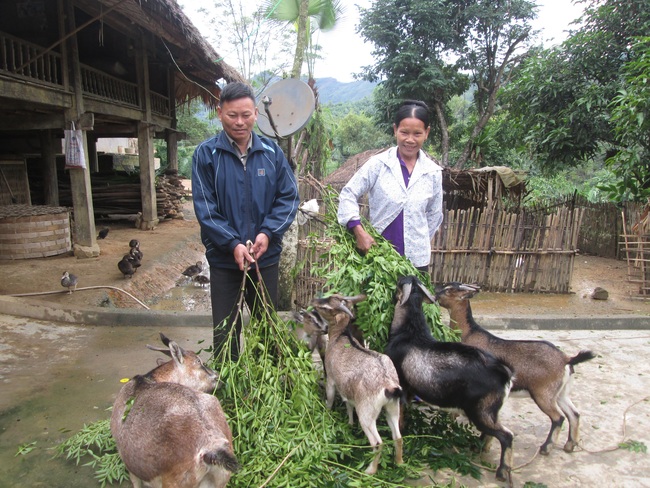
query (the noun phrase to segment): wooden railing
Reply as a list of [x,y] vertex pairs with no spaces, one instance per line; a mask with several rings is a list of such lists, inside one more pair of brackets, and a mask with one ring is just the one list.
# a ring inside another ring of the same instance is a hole
[[[62,65],[61,55],[53,50],[43,54],[44,48],[4,33],[0,31],[0,72],[5,72],[21,78],[27,78],[36,82],[63,86]],[[138,109],[142,108],[137,84],[125,81],[85,65],[81,65],[82,90],[84,94],[100,98]],[[152,113],[166,116],[170,116],[170,98],[151,92]]]
[[42,54],[44,48],[24,41],[4,33],[0,33],[0,71],[4,71],[14,75],[24,77],[44,83],[59,85],[63,85],[61,54],[52,51]]
[[138,89],[138,85],[133,83],[127,82],[115,77],[109,75],[99,70],[82,65],[81,69],[82,89],[85,94],[93,95],[134,107],[140,108]]
[[169,98],[153,92],[151,92],[151,102],[152,112],[159,115],[168,116],[170,115],[170,109]]

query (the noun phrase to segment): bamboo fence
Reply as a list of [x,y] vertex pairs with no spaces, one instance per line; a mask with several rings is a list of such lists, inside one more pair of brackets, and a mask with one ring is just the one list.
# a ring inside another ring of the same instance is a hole
[[[634,211],[622,211],[621,214],[623,225],[623,232],[621,235],[621,250],[627,260],[628,281],[638,285],[638,295],[644,297],[650,297],[650,203],[642,208],[637,207]],[[630,221],[636,222],[630,226]]]
[[432,242],[432,257],[430,270],[434,284],[454,281],[479,284],[485,291],[514,292],[569,293],[572,273],[583,209],[560,207],[550,214],[528,213],[524,211],[517,213],[508,212],[494,206],[484,209],[472,208],[460,210],[450,210],[445,212],[442,225]]
[[[479,284],[483,290],[501,292],[569,293],[581,222],[584,208],[558,207],[548,214],[519,212],[515,213],[506,211],[494,205],[490,207],[449,210],[445,211],[442,225],[432,242],[432,256],[430,270],[433,284],[454,281]],[[302,230],[298,248],[298,262],[302,264],[296,279],[296,302],[299,307],[306,307],[312,298],[323,291],[323,282],[312,273],[312,267],[322,266],[327,258],[328,242],[324,239],[317,223],[310,221],[307,229]]]

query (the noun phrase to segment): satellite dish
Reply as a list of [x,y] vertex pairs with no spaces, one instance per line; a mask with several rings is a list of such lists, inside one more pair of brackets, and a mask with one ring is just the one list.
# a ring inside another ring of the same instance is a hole
[[267,136],[277,138],[289,136],[303,129],[309,120],[315,108],[315,98],[312,90],[307,83],[295,78],[279,80],[267,88],[261,95],[257,106],[259,114],[257,124],[261,132]]

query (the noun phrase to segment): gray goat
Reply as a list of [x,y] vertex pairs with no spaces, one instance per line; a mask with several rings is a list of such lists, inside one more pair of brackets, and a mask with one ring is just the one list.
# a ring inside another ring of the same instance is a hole
[[449,310],[450,318],[450,327],[460,329],[462,342],[490,352],[505,362],[514,372],[513,391],[523,390],[528,392],[537,405],[551,419],[551,427],[546,440],[539,449],[542,454],[548,454],[556,441],[564,420],[562,413],[568,418],[569,426],[568,438],[564,446],[565,452],[572,452],[579,441],[579,413],[570,399],[569,394],[575,365],[595,357],[591,351],[583,350],[571,358],[550,342],[539,340],[505,340],[494,335],[482,327],[474,320],[469,300],[479,292],[480,287],[452,282],[438,288],[435,297],[439,304]]
[[122,387],[114,403],[111,419],[111,432],[115,440],[120,455],[129,472],[134,488],[145,486],[185,488],[224,488],[233,473],[238,469],[238,463],[232,449],[232,435],[218,399],[207,392],[213,392],[217,385],[218,379],[216,372],[207,367],[195,353],[183,350],[177,343],[160,334],[162,341],[168,348],[147,347],[165,353],[172,358],[143,376],[137,375]]
[[405,276],[398,281],[395,297],[395,311],[385,352],[395,364],[402,386],[410,397],[416,395],[424,401],[445,409],[461,409],[481,433],[481,437],[487,441],[486,436],[493,436],[499,440],[501,448],[500,462],[496,472],[497,479],[512,484],[511,474],[513,434],[499,423],[498,415],[511,386],[512,372],[504,363],[491,354],[474,347],[455,342],[440,342],[433,337],[422,309],[423,302],[433,303],[434,297],[415,276]]
[[399,427],[401,389],[397,373],[393,364],[387,356],[364,347],[353,337],[348,326],[354,315],[351,310],[354,304],[365,299],[364,295],[346,297],[336,294],[326,298],[318,298],[311,301],[314,308],[328,323],[328,333],[329,339],[325,356],[325,365],[327,377],[326,391],[328,408],[332,409],[337,389],[346,404],[350,424],[353,424],[354,409],[356,409],[359,422],[375,453],[373,460],[366,470],[368,474],[376,474],[381,454],[382,440],[377,430],[376,419],[384,408],[395,446],[395,463],[402,464],[402,439]]

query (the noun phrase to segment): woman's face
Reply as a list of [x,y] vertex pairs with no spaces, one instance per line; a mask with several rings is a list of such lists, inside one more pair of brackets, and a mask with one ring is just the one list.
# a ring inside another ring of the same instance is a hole
[[417,157],[418,152],[429,135],[429,128],[425,128],[424,123],[419,119],[412,117],[403,119],[398,126],[393,125],[399,153],[402,159],[413,160]]

